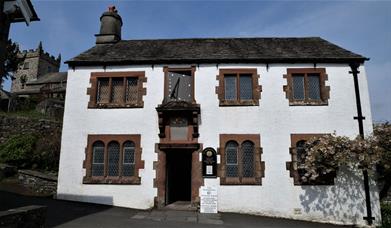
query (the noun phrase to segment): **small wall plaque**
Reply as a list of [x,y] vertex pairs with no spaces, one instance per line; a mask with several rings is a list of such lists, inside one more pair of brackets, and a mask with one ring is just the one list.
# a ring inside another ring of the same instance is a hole
[[203,177],[206,178],[216,178],[217,176],[217,154],[215,149],[210,147],[208,147],[204,149],[202,153],[202,167]]

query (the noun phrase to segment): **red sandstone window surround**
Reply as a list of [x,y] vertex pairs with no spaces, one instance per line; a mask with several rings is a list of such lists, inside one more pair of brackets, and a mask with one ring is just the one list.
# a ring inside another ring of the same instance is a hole
[[287,68],[287,74],[283,77],[287,79],[287,84],[283,88],[286,94],[286,97],[289,101],[289,105],[295,106],[296,105],[328,105],[328,101],[329,97],[330,87],[325,85],[325,82],[328,78],[326,73],[325,68]]
[[86,175],[83,179],[83,184],[141,184],[141,179],[139,176],[139,169],[144,169],[144,163],[141,159],[140,135],[88,135],[88,144],[86,150],[86,159],[83,164],[83,166],[86,170]]
[[87,90],[87,94],[90,95],[90,100],[88,104],[88,108],[142,108],[144,104],[143,101],[143,96],[146,95],[146,88],[143,88],[143,82],[146,82],[145,72],[141,71],[137,72],[133,71],[131,72],[97,72],[91,73],[90,83],[92,87]]
[[220,183],[223,185],[262,185],[262,177],[264,177],[264,170],[265,168],[264,163],[261,159],[262,149],[260,146],[260,134],[220,134],[220,146],[217,153],[221,155],[218,170],[218,175],[220,178]]
[[258,85],[258,80],[259,76],[257,73],[257,69],[253,68],[243,68],[239,69],[219,69],[219,75],[217,75],[217,79],[219,82],[219,86],[216,87],[216,93],[218,96],[220,106],[255,106],[259,105],[260,94],[262,90],[262,86]]
[[336,177],[336,173],[333,172],[328,174],[319,176],[316,180],[305,182],[301,179],[305,174],[305,170],[303,166],[305,159],[306,154],[304,146],[305,142],[314,137],[320,137],[326,134],[291,134],[291,146],[289,149],[291,156],[292,160],[286,163],[286,169],[289,170],[290,174],[294,181],[294,185],[334,185],[334,178]]

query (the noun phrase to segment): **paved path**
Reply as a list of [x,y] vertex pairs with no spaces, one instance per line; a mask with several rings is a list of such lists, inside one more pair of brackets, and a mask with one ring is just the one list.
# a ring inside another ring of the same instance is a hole
[[46,224],[47,227],[81,227],[85,228],[118,227],[154,228],[152,227],[166,228],[170,227],[177,228],[192,227],[219,228],[237,228],[259,228],[268,227],[272,228],[276,227],[301,228],[317,227],[322,228],[336,228],[340,226],[299,221],[237,214],[229,213],[223,213],[210,215],[187,211],[160,211],[158,210],[146,211],[92,204],[57,200],[46,198],[24,196],[3,191],[0,191],[0,210],[6,210],[17,207],[29,205],[46,205],[48,208]]
[[203,214],[191,211],[184,211],[162,210],[151,210],[153,211],[139,212],[135,215],[130,218],[134,219],[138,219],[149,220],[160,222],[167,221],[186,222],[204,224],[209,224],[220,225],[224,224],[220,214]]

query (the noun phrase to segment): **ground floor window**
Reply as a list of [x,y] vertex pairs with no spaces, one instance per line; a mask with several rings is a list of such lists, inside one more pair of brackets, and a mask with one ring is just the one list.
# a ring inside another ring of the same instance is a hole
[[86,151],[86,159],[83,166],[86,168],[86,175],[83,180],[83,183],[88,184],[98,183],[105,184],[140,184],[140,177],[138,177],[138,170],[144,168],[144,163],[141,159],[140,135],[88,135],[88,143]]
[[262,148],[260,146],[260,136],[257,134],[220,134],[220,148],[218,148],[219,153],[221,156],[221,160],[219,169],[219,173],[221,184],[226,185],[250,185],[261,184],[261,178],[264,177],[264,162],[261,161]]
[[290,175],[294,180],[294,185],[334,185],[334,179],[337,173],[332,172],[324,175],[320,175],[316,180],[307,181],[303,181],[303,177],[305,176],[306,172],[304,164],[305,163],[306,155],[305,145],[306,141],[314,137],[320,137],[326,134],[291,134],[291,146],[289,150],[291,155],[292,160],[286,163],[288,168],[286,169],[290,171]]

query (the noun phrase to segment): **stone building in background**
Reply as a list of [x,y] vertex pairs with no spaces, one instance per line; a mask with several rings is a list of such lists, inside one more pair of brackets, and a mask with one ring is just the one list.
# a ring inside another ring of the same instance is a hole
[[[46,74],[59,72],[61,61],[61,55],[59,54],[57,58],[44,51],[42,45],[41,41],[36,49],[26,50],[20,53],[20,57],[26,59],[20,65],[18,70],[14,73],[14,77],[12,81],[11,93],[15,95],[26,95],[39,94],[41,89],[42,85],[32,84],[31,83],[45,76],[46,78]],[[56,77],[58,74],[51,74],[52,77]]]

